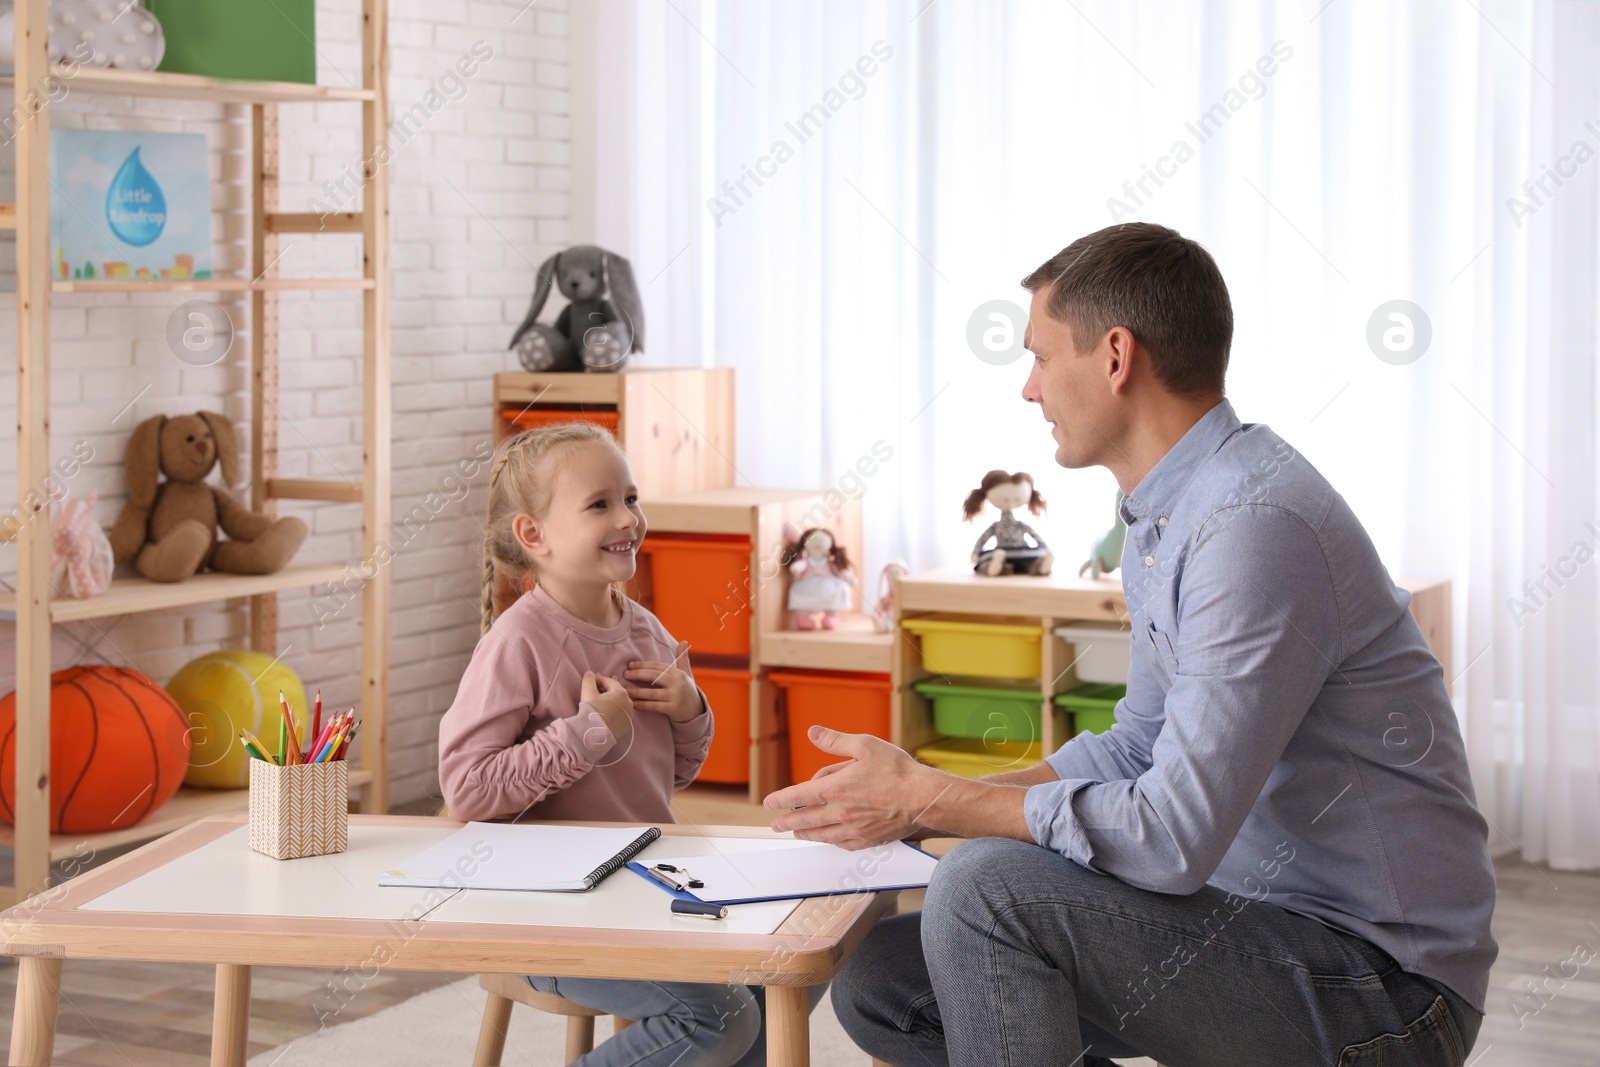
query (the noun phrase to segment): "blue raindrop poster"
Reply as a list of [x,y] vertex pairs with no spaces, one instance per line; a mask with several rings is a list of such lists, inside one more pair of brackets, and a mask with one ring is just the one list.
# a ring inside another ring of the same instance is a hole
[[205,135],[63,129],[51,130],[53,277],[60,280],[175,280],[211,278],[211,189],[207,143]]

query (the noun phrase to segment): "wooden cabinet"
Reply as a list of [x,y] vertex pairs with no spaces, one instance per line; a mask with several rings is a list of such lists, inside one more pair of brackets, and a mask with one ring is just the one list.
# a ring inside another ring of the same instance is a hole
[[732,486],[735,480],[734,457],[733,369],[640,369],[609,373],[505,373],[494,376],[494,435],[496,442],[518,428],[518,422],[553,421],[590,414],[605,415],[629,459],[642,498],[647,499],[678,493]]
[[[695,666],[741,669],[751,672],[749,705],[749,793],[753,803],[788,782],[788,732],[777,689],[767,678],[767,669],[786,657],[776,653],[793,648],[795,638],[812,639],[813,646],[846,644],[853,639],[838,632],[791,633],[785,630],[787,574],[780,561],[785,546],[810,526],[826,528],[853,559],[860,559],[862,541],[860,500],[833,491],[728,487],[642,500],[651,536],[705,535],[747,538],[748,561],[742,581],[703,590],[705,622],[739,611],[749,629],[748,656],[725,658],[696,655],[692,636],[677,635],[692,642],[689,653]],[[655,611],[653,568],[645,556],[629,593]],[[852,613],[843,618],[859,635],[861,591],[852,594]],[[890,635],[862,634],[887,652]],[[811,666],[816,664],[784,662],[783,666]]]

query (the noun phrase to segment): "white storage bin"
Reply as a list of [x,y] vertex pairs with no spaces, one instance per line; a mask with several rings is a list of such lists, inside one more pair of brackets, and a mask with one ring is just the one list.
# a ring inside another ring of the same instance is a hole
[[1055,634],[1071,644],[1075,661],[1074,669],[1080,681],[1122,685],[1127,683],[1131,657],[1131,631],[1120,627],[1085,623],[1055,628]]

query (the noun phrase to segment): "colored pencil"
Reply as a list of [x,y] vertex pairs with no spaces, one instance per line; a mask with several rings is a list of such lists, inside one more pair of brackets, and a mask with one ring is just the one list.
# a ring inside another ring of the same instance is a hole
[[239,736],[242,743],[247,752],[252,758],[261,760],[267,762],[271,762],[266,755],[247,739],[242,732]]
[[337,754],[347,734],[353,727],[353,708],[349,712],[342,714],[337,728],[329,739],[324,752],[319,753],[319,757],[325,761],[330,761],[337,758]]
[[285,724],[286,724],[289,744],[285,751],[285,766],[294,765],[300,762],[300,744],[298,735],[287,700],[280,691],[280,713]]
[[287,758],[287,742],[286,723],[280,714],[278,725],[278,759],[277,761],[279,765],[286,765],[285,761]]
[[313,737],[319,737],[322,731],[322,701],[320,688],[318,688],[315,695],[312,730],[311,733]]
[[316,731],[309,750],[316,754],[336,730],[339,717],[336,715],[325,725]]
[[348,753],[348,749],[357,733],[360,725],[360,719],[351,724],[350,728],[343,739],[340,746],[335,752],[333,758],[338,759],[345,759]]
[[259,758],[274,764],[276,760],[269,756],[267,748],[254,734],[247,730],[241,730],[240,736],[248,749],[260,754]]

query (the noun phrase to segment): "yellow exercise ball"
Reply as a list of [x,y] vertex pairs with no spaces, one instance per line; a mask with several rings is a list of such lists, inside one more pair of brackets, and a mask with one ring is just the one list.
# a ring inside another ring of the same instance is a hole
[[240,788],[248,785],[248,754],[238,736],[245,729],[262,741],[271,756],[277,753],[280,721],[279,691],[286,697],[303,739],[311,717],[302,684],[293,670],[265,653],[238,649],[213,652],[189,662],[170,679],[165,688],[182,709],[189,724],[192,745],[185,785],[206,788]]

